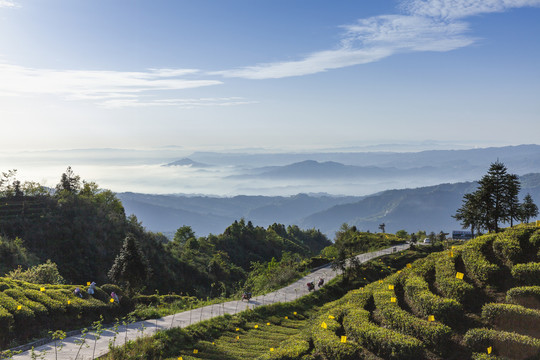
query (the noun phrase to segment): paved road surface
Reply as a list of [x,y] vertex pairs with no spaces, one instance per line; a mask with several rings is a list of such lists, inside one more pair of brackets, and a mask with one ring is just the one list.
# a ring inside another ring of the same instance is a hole
[[[126,338],[130,340],[143,336],[150,336],[159,330],[175,327],[185,327],[197,322],[226,314],[234,314],[246,310],[248,307],[252,309],[261,305],[292,301],[308,293],[306,283],[310,281],[317,283],[318,279],[322,277],[327,282],[334,278],[338,274],[330,268],[330,264],[320,268],[290,285],[274,292],[252,298],[249,303],[238,300],[208,306],[167,316],[159,319],[136,322],[127,326],[121,325],[119,329],[119,333],[116,340],[116,344],[123,344]],[[80,347],[77,343],[81,338],[81,334],[74,336],[68,337],[62,341],[64,347],[55,355],[54,342],[39,346],[34,349],[38,359],[55,360],[74,360]],[[115,333],[112,328],[106,328],[97,342],[92,334],[88,334],[86,342],[90,347],[82,347],[76,359],[92,359],[94,348],[94,343],[96,343],[95,357],[101,356],[109,352],[109,343],[113,341]],[[377,257],[396,251],[400,251],[408,248],[409,244],[405,244],[374,252],[356,256],[362,263]],[[26,351],[13,357],[13,359],[31,359],[31,351]]]

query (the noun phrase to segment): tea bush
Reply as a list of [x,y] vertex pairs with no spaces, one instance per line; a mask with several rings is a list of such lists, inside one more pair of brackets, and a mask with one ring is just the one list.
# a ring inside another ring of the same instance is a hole
[[516,287],[509,290],[506,294],[506,301],[512,303],[524,306],[531,308],[540,309],[540,286],[525,286],[521,287]]
[[449,325],[456,324],[460,319],[463,312],[463,307],[458,301],[448,298],[444,298],[432,293],[429,289],[428,283],[422,278],[415,275],[411,274],[403,280],[403,286],[405,299],[415,314],[425,318],[432,315],[439,321]]
[[540,285],[540,262],[529,262],[531,263],[518,264],[512,267],[511,273],[516,282],[522,285]]
[[488,347],[492,347],[495,354],[513,359],[537,359],[540,355],[540,339],[536,339],[531,337],[510,332],[500,331],[484,328],[475,328],[467,331],[464,337],[463,341],[472,351],[479,352],[485,352]]
[[540,335],[540,310],[530,309],[519,305],[496,303],[488,303],[483,306],[481,317],[497,328],[507,331],[515,332],[526,335],[536,336]]
[[435,262],[435,284],[434,284],[438,291],[446,297],[454,299],[464,305],[469,305],[473,302],[474,292],[474,286],[461,279],[456,279],[456,269],[455,262],[461,255],[461,251],[453,250],[454,256],[450,258],[450,251],[442,252],[440,257]]
[[470,241],[465,245],[461,254],[465,267],[469,276],[481,286],[495,283],[500,270],[498,266],[488,261],[485,254],[487,253],[498,235],[494,234],[488,234],[477,238],[472,241]]

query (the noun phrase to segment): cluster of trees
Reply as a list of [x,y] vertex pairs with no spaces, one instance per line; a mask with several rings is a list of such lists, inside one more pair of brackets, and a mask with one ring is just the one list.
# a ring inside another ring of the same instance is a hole
[[46,188],[37,183],[30,182],[22,183],[16,179],[16,170],[1,174],[0,183],[0,253],[9,255],[10,260],[2,261],[0,276],[22,265],[17,274],[23,276],[28,268],[50,260],[57,265],[61,276],[69,283],[84,284],[88,281],[95,281],[99,284],[111,282],[121,284],[129,291],[188,293],[200,297],[228,295],[243,287],[250,271],[255,266],[273,260],[280,261],[284,253],[303,258],[316,254],[331,243],[323,234],[316,230],[302,230],[297,227],[274,224],[265,229],[244,220],[236,221],[221,234],[197,237],[189,226],[179,228],[172,241],[162,234],[147,231],[134,215],[126,216],[123,205],[112,191],[100,188],[96,183],[83,181],[69,167],[54,189]]
[[526,195],[523,202],[521,204],[518,197],[521,186],[517,175],[508,173],[506,166],[502,163],[498,161],[491,164],[487,174],[483,176],[479,183],[478,189],[474,193],[465,194],[462,207],[458,209],[456,213],[453,217],[459,221],[464,228],[470,228],[473,235],[477,232],[484,230],[491,232],[498,232],[500,223],[509,223],[511,227],[514,221],[528,222],[532,218],[538,215],[538,207],[534,203],[530,194]]

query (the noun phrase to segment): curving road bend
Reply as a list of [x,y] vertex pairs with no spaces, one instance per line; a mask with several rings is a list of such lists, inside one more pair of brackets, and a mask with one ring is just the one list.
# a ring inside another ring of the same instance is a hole
[[[240,300],[230,301],[223,303],[211,305],[167,316],[162,318],[137,322],[125,326],[121,325],[118,329],[117,335],[112,328],[106,328],[96,342],[94,335],[90,333],[87,335],[86,342],[89,346],[80,346],[81,340],[81,334],[76,335],[65,338],[62,342],[63,347],[55,354],[54,341],[34,348],[34,358],[49,360],[57,360],[92,359],[93,352],[96,358],[105,354],[109,351],[109,345],[115,341],[117,346],[123,344],[127,340],[131,340],[144,336],[151,336],[157,331],[177,327],[186,327],[197,322],[226,314],[233,314],[262,305],[292,301],[309,293],[306,283],[312,281],[316,284],[321,276],[327,282],[338,275],[336,271],[332,270],[331,266],[328,264],[315,270],[308,275],[285,287],[267,294],[254,297],[247,303]],[[369,253],[361,254],[355,257],[362,263],[380,256],[407,249],[410,245],[404,244]],[[28,350],[12,357],[14,359],[32,359],[32,352]]]

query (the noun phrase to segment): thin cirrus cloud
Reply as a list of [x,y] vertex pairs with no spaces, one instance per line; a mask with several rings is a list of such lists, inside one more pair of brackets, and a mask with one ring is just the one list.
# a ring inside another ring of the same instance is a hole
[[345,30],[339,45],[335,49],[315,52],[306,56],[301,60],[267,63],[234,69],[212,72],[227,77],[234,77],[250,79],[264,79],[308,75],[344,67],[374,62],[398,53],[427,51],[442,52],[449,51],[468,46],[477,40],[469,34],[469,25],[459,19],[486,13],[501,12],[514,8],[529,6],[540,6],[540,0],[409,0],[401,3],[402,14],[377,16],[358,20],[356,24],[342,26]]
[[14,8],[19,6],[14,2],[10,0],[0,0],[0,8]]
[[56,70],[31,68],[4,63],[0,63],[0,95],[10,96],[54,95],[63,97],[69,100],[88,100],[95,101],[98,105],[109,106],[116,101],[119,108],[121,103],[128,107],[141,102],[139,98],[146,97],[145,103],[150,106],[153,102],[162,100],[147,100],[152,99],[151,95],[159,91],[171,91],[223,84],[218,80],[185,79],[187,77],[197,74],[199,70],[189,69],[152,69],[142,72],[100,71],[68,70]]
[[173,106],[178,108],[187,109],[216,106],[232,106],[252,104],[257,103],[256,101],[249,101],[242,97],[221,97],[217,98],[189,98],[167,99],[146,100],[137,98],[125,99],[112,99],[103,101],[101,105],[108,108],[140,107],[154,107]]

